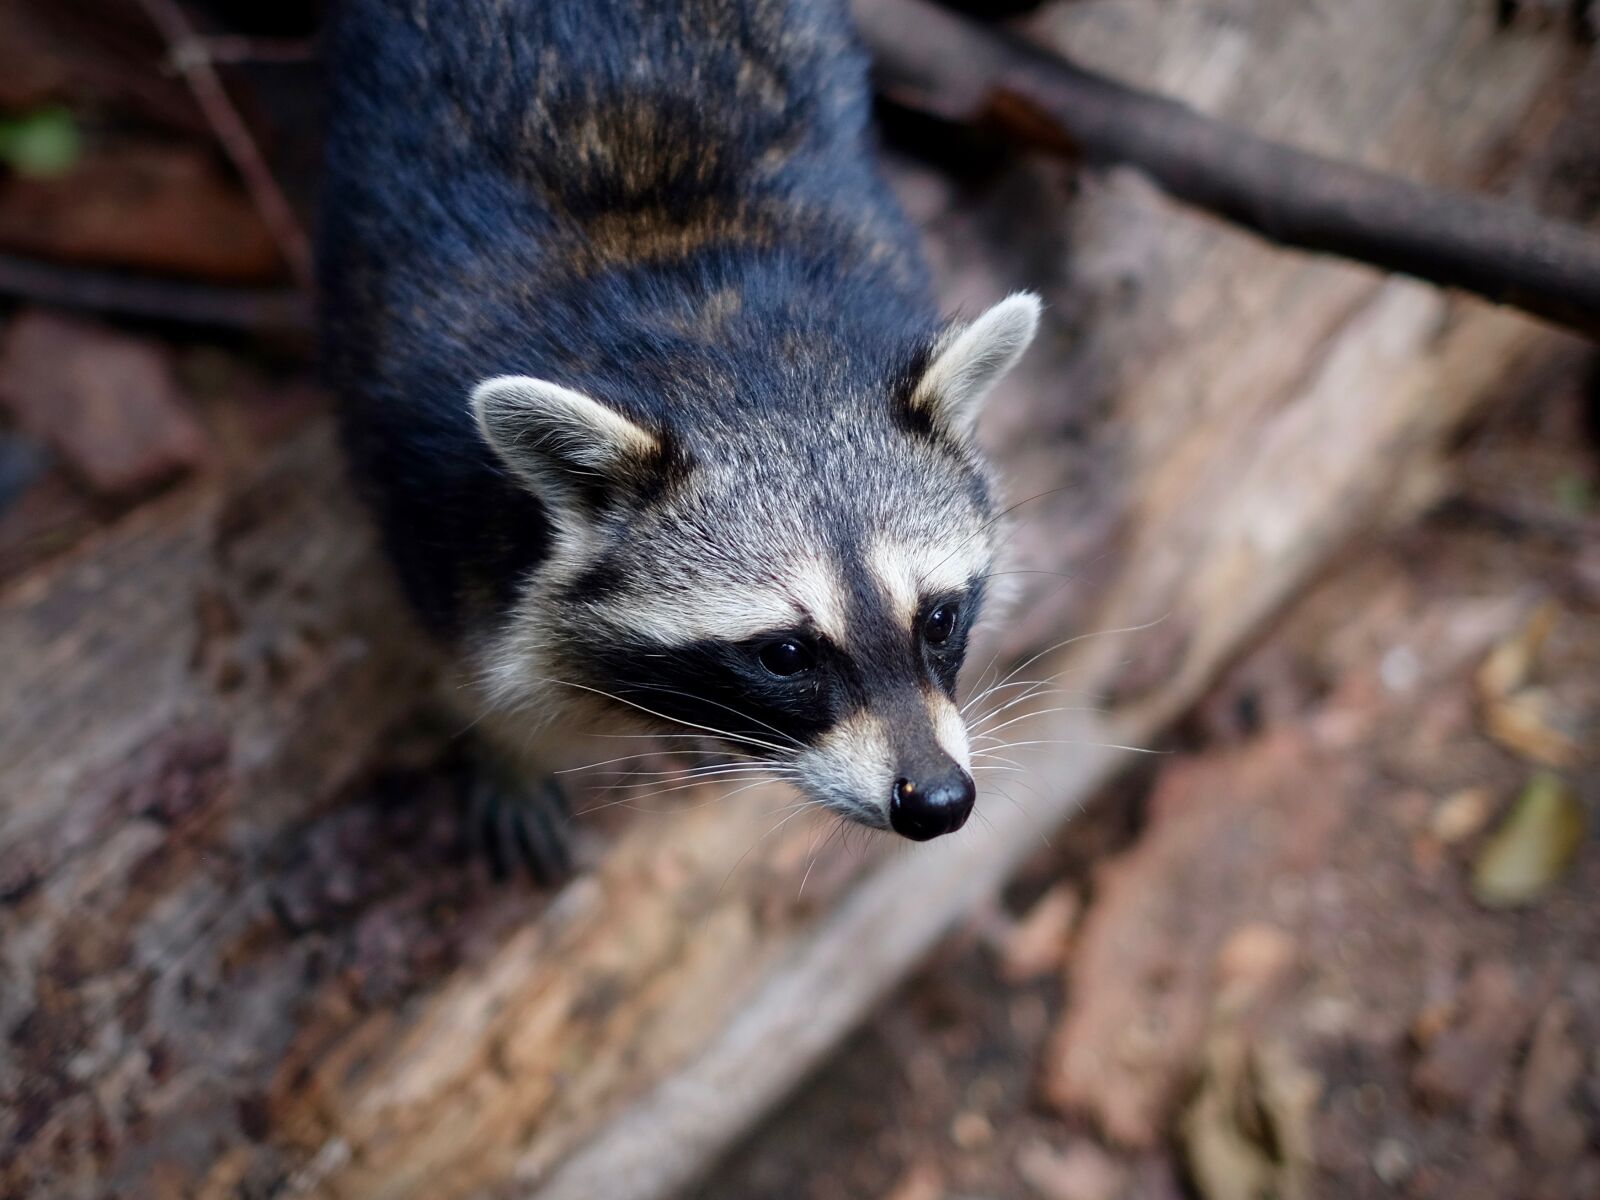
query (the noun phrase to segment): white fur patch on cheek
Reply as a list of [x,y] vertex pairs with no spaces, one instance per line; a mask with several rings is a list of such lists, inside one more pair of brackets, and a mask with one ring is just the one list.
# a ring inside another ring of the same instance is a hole
[[929,693],[926,702],[929,718],[940,746],[962,769],[971,772],[970,744],[966,725],[957,707],[945,696],[939,693]]
[[799,787],[810,798],[856,822],[878,829],[888,828],[888,808],[894,777],[893,755],[883,722],[864,712],[843,720],[814,746],[795,757]]

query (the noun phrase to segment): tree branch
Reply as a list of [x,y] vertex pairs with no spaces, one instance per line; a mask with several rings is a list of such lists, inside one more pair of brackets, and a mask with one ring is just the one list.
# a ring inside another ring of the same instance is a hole
[[145,12],[167,43],[171,62],[183,76],[222,147],[234,165],[277,244],[297,284],[309,291],[313,276],[311,245],[239,112],[227,94],[192,25],[174,0],[139,0]]
[[1338,255],[1512,306],[1600,339],[1600,238],[1583,229],[1491,199],[1433,188],[1275,143],[1166,98],[1142,92],[1101,76],[1017,37],[918,0],[853,0],[856,19],[876,62],[882,94],[912,109],[951,121],[991,128],[1026,146],[1090,161],[1131,165],[1173,197],[1227,219],[1280,245]]
[[124,274],[111,271],[43,262],[0,253],[0,295],[37,303],[128,317],[266,332],[302,333],[311,329],[311,306],[307,293],[297,288],[257,289]]

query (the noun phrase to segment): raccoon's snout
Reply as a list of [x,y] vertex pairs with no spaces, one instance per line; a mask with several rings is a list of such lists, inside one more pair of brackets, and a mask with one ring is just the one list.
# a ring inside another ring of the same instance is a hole
[[947,761],[940,769],[918,772],[918,778],[901,777],[894,783],[889,808],[890,824],[894,831],[912,840],[925,841],[959,830],[965,824],[973,809],[975,798],[975,784],[970,774],[952,761]]

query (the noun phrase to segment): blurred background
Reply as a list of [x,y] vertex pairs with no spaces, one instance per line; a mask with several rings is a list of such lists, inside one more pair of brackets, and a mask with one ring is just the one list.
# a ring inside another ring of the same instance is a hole
[[[969,691],[1014,675],[1038,686],[986,693],[978,726],[1023,769],[998,774],[960,845],[910,848],[773,818],[774,804],[689,792],[579,818],[584,873],[556,894],[491,878],[461,843],[457,723],[430,700],[438,665],[402,608],[345,485],[313,362],[306,286],[317,177],[317,3],[0,0],[0,1197],[549,1196],[928,1200],[1600,1196],[1600,366],[1593,342],[1503,309],[1358,265],[1279,249],[1167,198],[1136,172],[1012,149],[992,134],[883,103],[884,168],[922,231],[946,309],[971,311],[1019,286],[1047,301],[1042,339],[984,419],[1014,510],[1015,608],[974,656]],[[1055,0],[985,13],[1095,69],[1291,145],[1590,226],[1600,208],[1600,72],[1588,5],[1424,0]],[[628,780],[598,774],[594,808]],[[644,1147],[607,1175],[617,1146]]]

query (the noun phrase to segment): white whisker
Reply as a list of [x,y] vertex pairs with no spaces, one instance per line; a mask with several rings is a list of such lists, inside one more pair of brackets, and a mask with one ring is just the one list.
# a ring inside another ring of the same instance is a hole
[[548,677],[535,677],[535,681],[569,687],[606,698],[661,720],[719,738],[768,750],[777,753],[789,753],[789,748],[760,739],[673,717],[605,690],[587,685]]
[[982,730],[977,736],[992,737],[1000,731],[1022,722],[1044,716],[1066,712],[1092,712],[1103,715],[1104,710],[1096,706],[1059,706],[1030,712],[1009,719],[996,726]]
[[1108,749],[1153,755],[1167,755],[1172,751],[1112,743],[1058,739],[1037,740],[1010,742],[1006,743],[999,749],[1009,749],[1021,747],[1054,745],[1061,746]]
[[614,807],[625,807],[631,810],[652,815],[671,815],[675,813],[694,811],[729,799],[742,793],[767,784],[770,780],[761,778],[715,796],[696,804],[661,810],[638,808],[639,803],[683,788],[670,788],[637,797],[627,796],[581,810],[573,816],[582,816]]
[[654,752],[648,751],[619,756],[579,766],[562,769],[551,773],[558,775],[574,774],[637,759],[654,758],[669,753],[673,755],[695,753],[703,755],[715,755],[722,758],[733,758],[758,762],[765,761],[757,756],[720,749],[709,749],[697,751],[681,748],[675,748],[667,751]]

